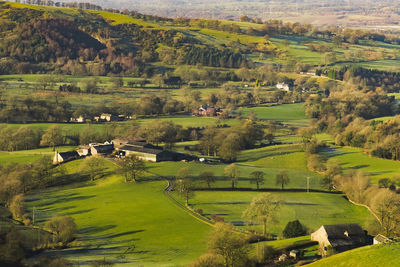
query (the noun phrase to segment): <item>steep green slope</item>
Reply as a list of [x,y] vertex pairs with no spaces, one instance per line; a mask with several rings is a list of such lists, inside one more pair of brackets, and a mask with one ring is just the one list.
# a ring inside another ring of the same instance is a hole
[[306,266],[315,267],[323,267],[327,266],[346,267],[350,266],[353,267],[373,267],[378,266],[383,267],[394,266],[398,266],[400,259],[400,244],[377,245],[359,248],[335,255],[317,262]]

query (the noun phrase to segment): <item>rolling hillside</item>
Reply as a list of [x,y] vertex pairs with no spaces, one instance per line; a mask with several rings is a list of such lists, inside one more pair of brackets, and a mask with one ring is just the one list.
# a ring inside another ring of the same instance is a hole
[[347,266],[358,267],[364,267],[387,266],[397,266],[400,261],[400,244],[388,244],[386,245],[377,245],[359,248],[332,256],[328,258],[321,260],[307,266],[313,267],[334,266],[343,267]]
[[[262,64],[279,64],[292,66],[297,63],[306,64],[312,66],[356,63],[362,66],[365,61],[367,67],[389,70],[396,70],[396,60],[400,46],[379,42],[382,37],[371,35],[371,40],[354,42],[344,35],[345,41],[350,43],[343,46],[334,45],[331,38],[321,29],[314,34],[305,26],[299,30],[297,24],[276,24],[272,21],[267,26],[259,23],[222,20],[192,19],[175,20],[144,15],[133,11],[122,13],[113,13],[105,11],[61,7],[29,5],[9,2],[0,2],[0,33],[5,37],[0,40],[0,74],[21,74],[49,72],[76,75],[127,75],[136,77],[144,75],[151,76],[158,72],[162,74],[178,65],[198,65],[216,68],[234,69]],[[369,39],[361,36],[358,38]]]

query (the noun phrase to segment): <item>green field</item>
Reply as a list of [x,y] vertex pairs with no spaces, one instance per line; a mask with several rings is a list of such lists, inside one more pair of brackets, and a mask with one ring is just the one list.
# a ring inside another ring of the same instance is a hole
[[309,236],[302,236],[300,237],[285,239],[271,241],[267,241],[263,242],[262,243],[266,245],[271,246],[276,249],[280,249],[284,248],[288,246],[301,244],[307,242],[311,240],[311,237]]
[[349,266],[354,267],[374,267],[379,266],[384,267],[395,266],[399,266],[400,258],[400,244],[396,243],[395,244],[377,245],[369,246],[356,249],[341,253],[316,262],[306,266],[315,267],[323,267],[328,266],[347,267]]
[[[305,156],[299,145],[276,145],[262,148],[242,151],[239,155],[237,164],[241,171],[240,177],[238,183],[238,187],[245,188],[255,188],[255,185],[251,184],[249,178],[252,171],[263,171],[265,174],[265,183],[259,187],[264,188],[281,188],[275,182],[275,175],[282,169],[287,170],[291,181],[286,187],[306,190],[307,181],[307,177],[310,177],[310,188],[315,189],[321,189],[321,185],[320,180],[321,176],[308,170],[306,164]],[[150,172],[167,177],[174,178],[177,172],[181,168],[187,167],[191,170],[193,178],[197,181],[197,176],[206,168],[214,173],[218,181],[212,187],[226,188],[230,186],[230,182],[224,178],[224,169],[228,164],[204,164],[196,162],[161,162],[157,163],[148,163]],[[204,184],[198,183],[198,187],[204,187]]]
[[183,128],[194,127],[204,127],[214,125],[228,125],[230,126],[237,125],[241,122],[240,121],[235,119],[230,119],[222,120],[216,117],[200,117],[188,115],[176,115],[172,116],[162,116],[155,118],[150,118],[142,119],[137,122],[140,124],[144,124],[159,120],[171,121],[177,125],[181,125]]
[[[379,70],[388,71],[399,72],[400,70],[400,68],[398,60],[380,60],[376,61],[370,61],[354,63],[350,63],[353,65],[360,66],[367,68],[375,69]],[[341,64],[336,64],[339,66],[348,65],[348,63],[343,63]]]
[[[42,148],[40,149],[36,149],[20,151],[8,152],[4,151],[0,151],[0,165],[6,164],[9,163],[19,163],[23,164],[27,163],[31,163],[45,156],[47,157],[51,157],[55,154],[51,148]],[[58,146],[57,151],[61,152],[73,150],[75,149],[75,147],[63,146],[64,147],[59,147]]]
[[309,121],[305,116],[305,112],[303,107],[303,103],[298,103],[294,104],[285,104],[273,106],[261,106],[249,108],[243,108],[243,112],[246,116],[250,111],[255,112],[258,119],[265,120],[273,120],[286,123],[295,126],[304,126],[308,125]]
[[331,148],[323,149],[321,153],[331,159],[335,159],[339,161],[346,172],[351,171],[358,170],[369,174],[371,178],[371,182],[377,184],[380,178],[392,178],[400,176],[400,162],[381,158],[372,157],[364,153],[363,149],[358,148],[344,147],[333,147]]
[[[177,266],[186,264],[204,252],[206,248],[205,241],[210,227],[195,219],[171,202],[162,192],[167,182],[150,177],[145,181],[138,183],[124,183],[123,178],[117,175],[112,174],[94,183],[90,182],[81,184],[68,188],[50,189],[31,196],[27,203],[31,209],[36,208],[36,216],[41,222],[55,214],[68,215],[74,217],[79,229],[79,236],[69,249],[58,251],[50,251],[45,253],[61,255],[77,263],[87,265],[90,260],[103,258],[128,265],[163,266]],[[75,161],[65,165],[69,172],[74,172],[78,167],[81,161]],[[108,171],[115,172],[115,166],[111,163],[105,162]]]
[[[288,222],[298,219],[311,231],[316,231],[322,224],[359,223],[365,227],[367,221],[374,218],[366,208],[356,206],[347,201],[342,195],[325,193],[285,192],[272,193],[279,195],[285,203],[282,206],[279,218],[279,223],[275,225],[268,225],[267,227],[269,232],[279,236]],[[246,225],[244,220],[241,216],[253,197],[260,193],[254,192],[233,192],[211,191],[197,191],[195,198],[190,202],[195,210],[201,208],[206,216],[210,216],[210,214],[216,214],[224,217],[226,222],[230,222],[241,228],[248,229],[253,227]],[[257,226],[256,229],[261,231],[261,226]]]

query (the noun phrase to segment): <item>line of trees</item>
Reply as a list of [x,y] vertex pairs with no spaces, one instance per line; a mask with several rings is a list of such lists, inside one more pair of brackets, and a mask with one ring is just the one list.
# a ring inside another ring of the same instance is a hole
[[22,127],[7,126],[0,129],[0,134],[2,137],[0,141],[0,150],[7,151],[25,150],[43,147],[51,147],[54,151],[56,147],[64,145],[72,145],[87,144],[95,142],[104,142],[104,140],[110,140],[120,135],[118,132],[122,132],[129,131],[130,128],[120,127],[115,127],[112,125],[103,126],[101,131],[89,125],[84,127],[78,132],[70,131],[70,128],[61,128],[57,125],[53,125],[44,130],[40,127],[20,126]]
[[335,67],[331,68],[322,68],[316,70],[317,75],[325,74],[330,78],[336,80],[347,81],[351,79],[355,79],[359,81],[362,86],[373,88],[378,87],[385,91],[390,93],[398,91],[400,86],[400,72],[395,72],[385,71],[373,69],[369,69],[358,66],[347,65],[339,68]]
[[377,41],[395,44],[399,44],[400,40],[398,36],[391,34],[378,33],[366,30],[355,29],[335,27],[327,28],[323,29],[309,24],[302,24],[298,22],[284,22],[281,20],[271,19],[273,20],[262,21],[261,19],[253,18],[244,15],[240,17],[240,21],[247,22],[251,22],[262,25],[261,27],[249,27],[245,30],[240,28],[236,23],[227,23],[216,20],[194,19],[177,18],[173,21],[177,24],[217,30],[235,33],[262,36],[271,36],[288,35],[312,37],[317,39],[328,40],[332,41],[336,45],[340,45],[344,43],[358,44],[361,40],[372,41]]
[[218,156],[223,160],[227,162],[231,162],[236,161],[237,155],[240,150],[254,147],[255,144],[264,140],[265,132],[261,126],[253,121],[247,120],[242,125],[224,129],[219,129],[213,126],[209,126],[202,132],[202,136],[200,139],[200,148],[203,154]]
[[[203,184],[209,189],[211,189],[212,185],[217,182],[217,178],[213,171],[202,171],[195,180],[189,167],[185,167],[178,170],[175,177],[174,188],[179,195],[184,199],[187,206],[189,205],[189,200],[195,196],[195,192],[198,187]],[[233,191],[237,187],[241,174],[241,169],[237,164],[233,163],[224,167],[224,181],[229,182]],[[259,190],[261,185],[265,184],[265,173],[261,171],[254,171],[250,173],[249,182],[256,185],[256,189]],[[280,186],[283,191],[284,187],[290,183],[290,178],[286,170],[280,170],[275,177],[275,181],[276,185]]]

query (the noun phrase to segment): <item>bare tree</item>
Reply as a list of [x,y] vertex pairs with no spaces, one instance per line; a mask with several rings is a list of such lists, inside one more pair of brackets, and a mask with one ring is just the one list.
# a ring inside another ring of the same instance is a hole
[[216,180],[213,172],[211,171],[206,171],[202,172],[199,176],[199,179],[205,183],[207,184],[208,188],[211,188],[211,183],[215,183]]
[[231,164],[226,167],[225,166],[224,173],[225,177],[231,181],[232,189],[234,189],[237,184],[239,177],[241,172],[239,167],[235,164]]
[[243,212],[242,217],[247,219],[252,223],[261,223],[263,226],[263,233],[265,236],[267,228],[267,224],[272,223],[276,223],[278,220],[279,211],[282,203],[282,200],[276,195],[269,193],[263,193],[253,198],[250,204],[247,209]]
[[231,224],[221,223],[217,223],[214,228],[210,235],[208,243],[208,247],[211,252],[222,256],[224,260],[224,266],[228,267],[239,266],[245,266],[245,263],[248,258],[248,255],[250,248],[244,238],[237,233],[234,232],[234,226]]
[[376,214],[379,219],[379,222],[386,236],[391,237],[399,230],[400,218],[400,196],[393,192],[387,189],[381,189],[378,193],[373,200],[372,207]]
[[290,179],[287,171],[285,170],[280,170],[276,176],[276,185],[281,185],[281,189],[283,190],[285,185],[289,184],[290,183]]
[[251,173],[250,174],[251,178],[250,183],[255,184],[256,184],[257,188],[257,190],[259,190],[259,186],[263,184],[264,184],[264,172],[260,171],[255,171]]
[[176,175],[175,188],[179,195],[183,196],[186,204],[188,207],[189,203],[189,199],[193,197],[194,197],[194,193],[193,189],[194,187],[192,179],[191,180],[190,175],[191,173],[189,168],[181,168]]
[[134,155],[129,155],[124,158],[122,162],[122,169],[121,169],[123,173],[125,178],[125,182],[127,182],[131,181],[136,182],[140,175],[144,173],[147,169],[144,162]]
[[91,157],[86,158],[84,162],[83,163],[82,169],[87,169],[89,173],[90,179],[93,182],[100,171],[102,167],[103,163],[101,159],[99,157],[95,156],[91,156]]

